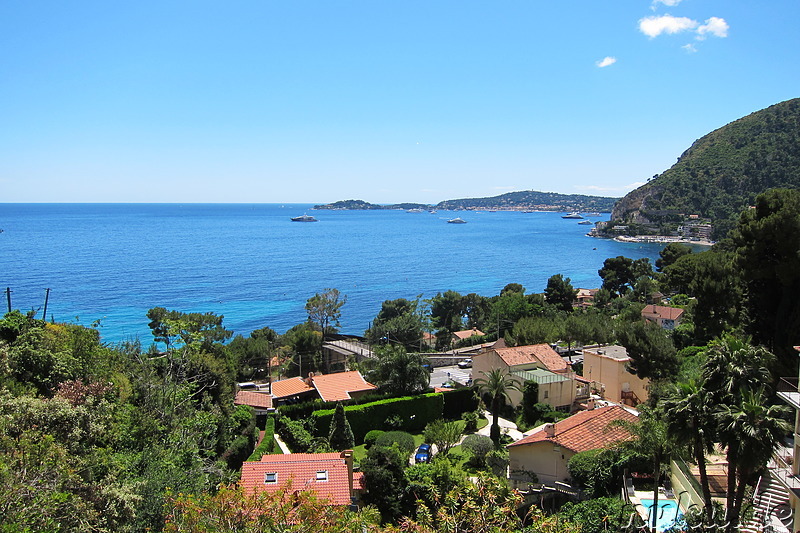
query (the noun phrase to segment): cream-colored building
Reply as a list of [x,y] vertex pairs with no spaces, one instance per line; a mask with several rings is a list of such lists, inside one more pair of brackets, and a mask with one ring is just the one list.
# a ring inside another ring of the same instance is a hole
[[[629,438],[629,432],[622,427],[613,425],[614,420],[622,420],[635,423],[637,415],[632,409],[614,405],[579,412],[554,424],[549,422],[532,434],[507,446],[509,453],[509,478],[514,488],[526,488],[529,483],[537,482],[541,484],[551,486],[556,482],[568,482],[570,478],[568,468],[568,462],[576,453],[603,448]],[[594,407],[594,402],[590,401],[590,407]]]
[[583,377],[593,383],[593,387],[600,393],[602,397],[612,402],[635,406],[647,400],[649,387],[649,380],[640,378],[626,369],[630,359],[625,348],[621,346],[612,345],[593,348],[583,348]]
[[473,356],[473,379],[484,379],[492,369],[499,369],[509,374],[520,391],[509,390],[510,405],[517,406],[522,402],[522,391],[526,381],[533,381],[539,384],[539,402],[546,403],[556,409],[570,412],[577,401],[586,400],[589,394],[588,381],[574,374],[568,364],[547,344],[494,348],[482,354]]

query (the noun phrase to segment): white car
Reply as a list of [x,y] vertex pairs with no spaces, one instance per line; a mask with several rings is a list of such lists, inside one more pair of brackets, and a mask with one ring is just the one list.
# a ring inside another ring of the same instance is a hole
[[462,369],[471,368],[472,366],[472,359],[467,359],[460,361],[457,365],[458,367]]

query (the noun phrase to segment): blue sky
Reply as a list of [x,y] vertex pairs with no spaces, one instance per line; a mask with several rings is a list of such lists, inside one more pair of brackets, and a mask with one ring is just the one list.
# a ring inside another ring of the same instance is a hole
[[780,101],[800,96],[800,2],[794,0],[742,1],[738,0],[412,1],[367,0],[283,1],[81,1],[73,2],[5,0],[0,7],[0,202],[326,202],[355,198],[377,203],[434,202],[452,198],[490,196],[518,189],[620,196],[671,166],[692,141],[729,122]]

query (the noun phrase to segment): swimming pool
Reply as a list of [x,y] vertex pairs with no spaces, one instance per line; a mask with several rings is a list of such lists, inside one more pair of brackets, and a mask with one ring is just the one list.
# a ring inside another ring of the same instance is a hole
[[[679,508],[676,500],[659,498],[658,505],[656,524],[657,531],[665,531],[674,525],[683,515]],[[640,499],[641,504],[645,509],[648,516],[642,518],[647,518],[648,524],[652,524],[652,511],[654,503],[654,499]]]

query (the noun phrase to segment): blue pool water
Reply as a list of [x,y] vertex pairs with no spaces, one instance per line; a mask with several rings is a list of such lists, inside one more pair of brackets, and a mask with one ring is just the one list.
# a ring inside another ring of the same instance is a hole
[[[658,501],[658,505],[656,527],[657,531],[665,531],[671,527],[682,517],[682,513],[679,508],[677,501],[669,499],[660,499]],[[652,524],[652,513],[654,502],[652,499],[640,499],[641,503],[648,513],[648,524]]]

